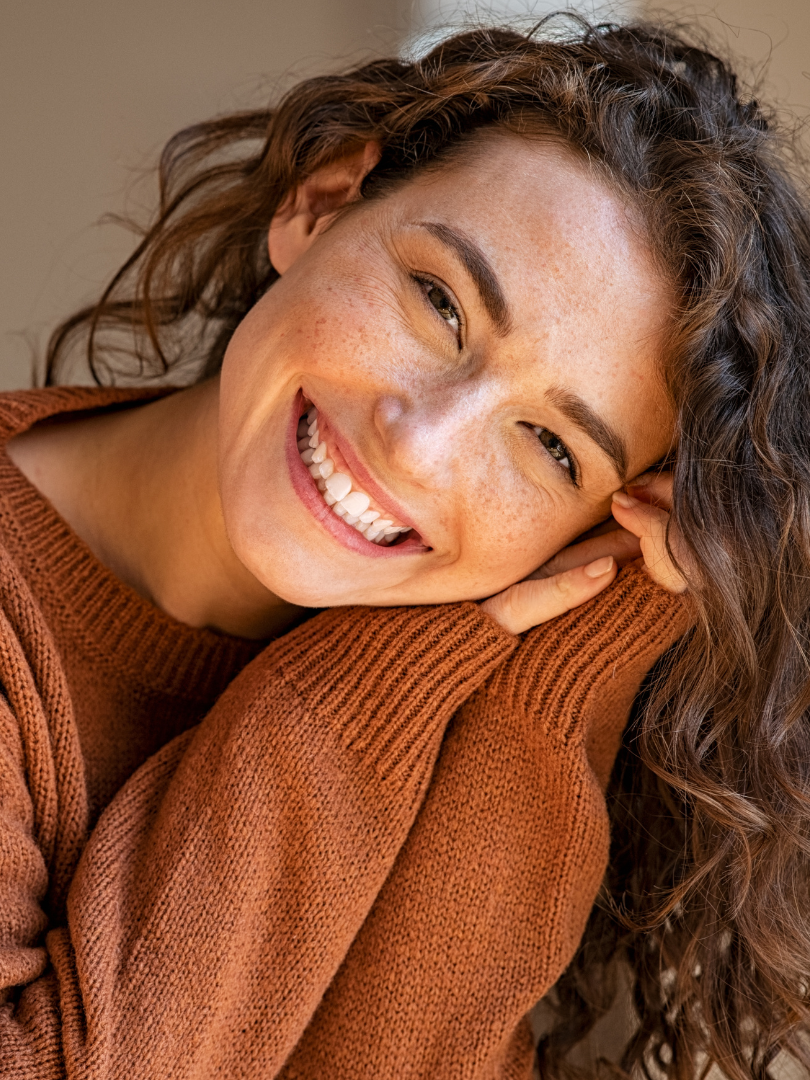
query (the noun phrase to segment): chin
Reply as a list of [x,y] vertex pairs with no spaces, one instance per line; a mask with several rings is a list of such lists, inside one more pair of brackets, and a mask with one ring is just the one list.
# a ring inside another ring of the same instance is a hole
[[239,560],[258,582],[276,597],[287,603],[301,607],[320,608],[358,604],[373,604],[374,589],[370,589],[367,582],[361,587],[362,575],[361,568],[342,565],[344,559],[331,557],[319,549],[322,544],[308,544],[286,531],[272,526],[261,531],[262,538],[259,544],[249,535],[232,538],[232,545]]

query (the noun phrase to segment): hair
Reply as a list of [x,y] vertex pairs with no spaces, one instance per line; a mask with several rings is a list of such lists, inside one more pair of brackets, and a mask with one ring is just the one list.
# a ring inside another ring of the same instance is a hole
[[[58,382],[79,339],[96,381],[215,373],[234,328],[277,277],[265,248],[268,224],[287,193],[315,169],[374,139],[383,155],[362,185],[362,198],[376,199],[426,166],[439,166],[473,131],[492,126],[524,131],[531,120],[595,164],[630,197],[646,223],[650,241],[676,296],[665,375],[677,418],[672,515],[695,613],[694,626],[657,666],[637,706],[608,791],[614,843],[607,878],[576,957],[554,989],[555,1026],[537,1048],[543,1078],[637,1074],[689,1080],[715,1062],[731,1080],[763,1080],[781,1050],[810,1068],[810,671],[808,667],[810,554],[810,223],[773,124],[755,100],[742,100],[728,65],[672,31],[641,25],[595,25],[572,18],[549,34],[547,21],[529,35],[490,27],[457,34],[416,60],[383,59],[298,84],[273,108],[242,112],[188,128],[170,140],[160,161],[160,211],[99,301],[58,327],[48,349],[46,382]],[[629,969],[638,1024],[620,1059],[582,1072],[568,1053],[611,1007],[623,963]]]

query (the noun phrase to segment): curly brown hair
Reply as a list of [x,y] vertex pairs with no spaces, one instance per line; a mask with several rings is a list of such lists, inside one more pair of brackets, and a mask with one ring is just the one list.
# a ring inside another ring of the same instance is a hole
[[567,1055],[612,1003],[619,962],[629,962],[639,1023],[619,1065],[599,1065],[613,1076],[633,1073],[689,1080],[714,1061],[733,1080],[762,1080],[781,1049],[810,1068],[810,797],[810,223],[776,133],[755,100],[743,101],[727,64],[673,32],[644,26],[592,26],[575,19],[527,34],[492,27],[454,35],[417,61],[385,59],[297,85],[275,108],[240,113],[188,128],[170,141],[161,160],[159,214],[99,301],[59,326],[48,347],[47,382],[61,378],[73,343],[84,339],[89,367],[98,381],[134,375],[203,377],[217,371],[232,331],[277,276],[266,255],[267,225],[286,194],[317,167],[370,140],[379,140],[383,155],[361,188],[364,198],[378,198],[421,168],[440,165],[471,133],[487,125],[551,132],[602,170],[640,208],[659,262],[679,297],[667,357],[667,382],[678,418],[672,518],[689,552],[685,572],[697,616],[694,628],[657,667],[638,706],[608,792],[615,844],[606,884],[576,958],[555,989],[556,1026],[538,1047],[543,1078],[580,1076]]

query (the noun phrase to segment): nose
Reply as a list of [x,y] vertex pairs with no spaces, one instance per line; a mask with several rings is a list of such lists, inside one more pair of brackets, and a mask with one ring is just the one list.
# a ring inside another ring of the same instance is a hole
[[485,433],[486,425],[481,422],[476,394],[461,395],[445,390],[437,393],[427,392],[411,398],[400,396],[384,396],[376,403],[374,420],[385,446],[389,466],[397,475],[415,484],[435,491],[449,486],[467,458],[473,456],[475,443],[474,432]]

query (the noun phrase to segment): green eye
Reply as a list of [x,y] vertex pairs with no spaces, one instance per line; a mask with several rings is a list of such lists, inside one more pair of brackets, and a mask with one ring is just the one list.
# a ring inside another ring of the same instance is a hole
[[573,472],[571,460],[568,449],[562,441],[552,432],[547,429],[540,427],[533,427],[533,430],[549,454],[565,468]]

